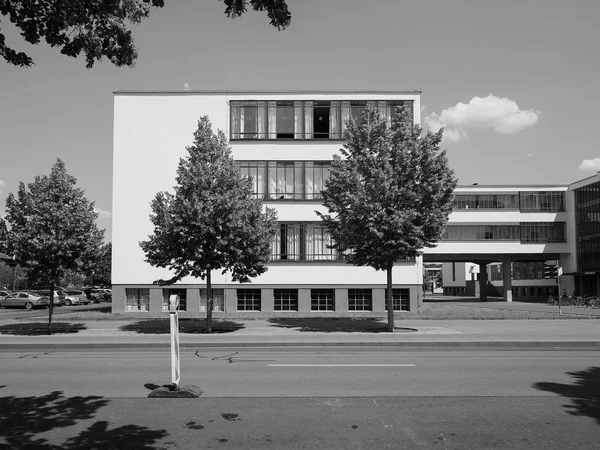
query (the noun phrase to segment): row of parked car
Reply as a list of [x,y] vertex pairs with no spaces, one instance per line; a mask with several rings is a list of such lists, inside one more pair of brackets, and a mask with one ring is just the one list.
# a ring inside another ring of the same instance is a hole
[[[56,288],[54,292],[54,306],[61,306],[84,305],[112,301],[112,291],[109,289],[93,288],[87,288],[82,290],[76,289],[72,289]],[[35,289],[37,290],[18,291],[12,292],[5,290],[0,290],[0,307],[23,307],[28,310],[37,307],[45,307],[49,306],[50,300],[50,289]]]

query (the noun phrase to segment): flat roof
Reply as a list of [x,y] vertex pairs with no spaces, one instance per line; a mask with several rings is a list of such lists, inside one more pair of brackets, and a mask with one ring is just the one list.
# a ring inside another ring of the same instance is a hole
[[162,91],[148,90],[121,90],[113,91],[113,95],[237,95],[260,94],[264,95],[279,94],[300,94],[304,95],[309,94],[376,94],[380,95],[399,94],[422,94],[421,90],[272,90],[222,90],[218,91],[210,90],[188,90],[183,89],[179,90],[166,90]]

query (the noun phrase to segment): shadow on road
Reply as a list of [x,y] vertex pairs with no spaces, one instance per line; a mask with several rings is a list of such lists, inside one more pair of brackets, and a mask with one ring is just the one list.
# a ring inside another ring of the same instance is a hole
[[539,382],[532,385],[540,390],[554,393],[570,399],[573,403],[565,406],[570,414],[580,416],[587,416],[593,418],[600,424],[600,367],[591,367],[585,370],[574,372],[566,372],[575,379],[573,384],[567,384],[548,382]]
[[56,391],[47,395],[36,397],[16,397],[12,396],[0,397],[0,449],[34,449],[49,450],[90,448],[91,449],[116,448],[139,449],[152,449],[156,441],[168,435],[165,430],[153,430],[135,425],[126,425],[109,430],[108,422],[96,421],[75,436],[67,438],[65,442],[55,445],[39,435],[55,429],[62,433],[64,428],[75,425],[82,421],[92,419],[97,410],[108,404],[107,400],[97,396],[79,397],[65,397],[61,391]]
[[381,321],[377,318],[327,318],[323,319],[319,318],[273,318],[268,321],[277,327],[288,328],[295,328],[303,332],[359,332],[374,333],[387,332],[387,324]]
[[[170,334],[170,323],[169,319],[150,319],[129,323],[120,327],[120,331],[133,331],[142,334]],[[197,334],[206,334],[206,319],[179,319],[179,329],[180,333]],[[212,333],[229,333],[246,327],[241,323],[224,320],[213,320],[212,327]]]
[[[48,335],[48,323],[38,322],[33,323],[23,323],[9,324],[0,326],[0,334],[26,336]],[[85,324],[81,323],[53,322],[52,326],[53,334],[63,334],[76,333],[87,328]]]

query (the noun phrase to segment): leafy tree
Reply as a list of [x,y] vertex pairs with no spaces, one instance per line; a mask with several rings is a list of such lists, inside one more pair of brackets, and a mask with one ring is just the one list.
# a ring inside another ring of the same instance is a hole
[[16,198],[11,192],[6,200],[7,210],[6,220],[9,226],[7,244],[8,254],[15,255],[16,262],[27,269],[29,278],[49,285],[51,290],[49,311],[48,330],[52,334],[52,319],[54,303],[54,289],[66,270],[75,269],[81,266],[81,256],[97,245],[98,238],[105,231],[99,231],[95,222],[98,216],[94,211],[94,203],[87,200],[82,189],[76,187],[76,179],[67,173],[64,163],[59,158],[48,175],[36,176],[33,182],[26,187],[24,183],[20,183]]
[[[133,66],[138,55],[129,25],[138,24],[149,16],[151,8],[163,8],[165,0],[0,0],[0,14],[9,17],[10,22],[19,29],[24,40],[31,44],[38,44],[42,38],[51,46],[61,48],[61,53],[76,58],[82,51],[85,55],[87,68],[93,67],[94,63],[106,57],[116,66]],[[224,0],[227,16],[235,18],[246,12],[248,2],[255,11],[266,11],[272,25],[281,30],[289,25],[291,18],[285,0]],[[6,44],[4,35],[0,32],[0,55],[10,64],[18,66],[32,66],[33,60],[25,53],[16,51]]]
[[240,173],[233,160],[224,134],[220,129],[215,136],[208,117],[204,116],[198,122],[198,127],[194,134],[194,143],[186,148],[190,156],[181,159],[177,171],[177,184],[174,188],[175,193],[158,192],[151,204],[152,212],[150,218],[154,226],[154,232],[147,241],[139,242],[149,263],[154,266],[168,268],[176,273],[170,280],[156,280],[157,285],[170,285],[189,275],[206,281],[208,295],[207,308],[207,332],[212,332],[213,297],[211,279],[213,269],[231,273],[233,281],[245,282],[265,272],[270,253],[270,246],[276,225],[275,211],[267,208],[263,213],[261,201],[254,198],[251,181]]
[[449,167],[445,152],[439,150],[443,130],[421,136],[421,128],[413,123],[412,115],[406,106],[395,113],[390,125],[375,109],[368,107],[363,114],[361,124],[357,124],[352,118],[348,121],[344,148],[340,150],[345,159],[335,154],[330,177],[323,192],[323,204],[330,210],[328,215],[318,214],[333,237],[333,247],[342,252],[347,263],[387,271],[387,290],[388,328],[390,332],[395,328],[392,301],[392,270],[395,262],[416,257],[424,247],[432,247],[441,237],[448,219],[456,181]]
[[85,275],[85,282],[91,286],[97,285],[102,286],[111,286],[111,269],[112,247],[112,243],[107,243],[98,246],[98,251],[88,255],[85,257],[83,266]]

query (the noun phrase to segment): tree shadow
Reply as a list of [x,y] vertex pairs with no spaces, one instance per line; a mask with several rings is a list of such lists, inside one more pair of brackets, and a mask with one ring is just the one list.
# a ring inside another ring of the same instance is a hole
[[[26,336],[48,335],[48,323],[46,322],[36,323],[23,323],[9,324],[0,326],[0,334]],[[86,325],[82,323],[54,322],[52,324],[53,334],[66,334],[77,333],[80,331],[87,329]]]
[[[120,331],[133,331],[142,334],[170,334],[170,323],[169,319],[150,319],[148,320],[142,320],[135,322],[129,323],[120,327]],[[206,319],[179,319],[179,329],[180,333],[193,334],[206,334]],[[230,333],[246,327],[241,323],[225,320],[212,320],[212,333]]]
[[538,382],[533,385],[536,389],[554,393],[570,399],[573,403],[565,406],[570,414],[580,416],[587,416],[595,419],[600,425],[600,367],[589,367],[588,369],[575,372],[566,372],[575,379],[573,384],[566,384],[547,382]]
[[92,418],[98,409],[108,404],[107,400],[97,396],[79,397],[65,397],[61,391],[56,391],[39,397],[16,397],[12,396],[0,397],[0,449],[39,449],[44,450],[77,449],[83,448],[92,449],[124,448],[131,449],[151,449],[156,441],[168,435],[165,430],[153,430],[135,425],[126,425],[110,430],[106,421],[97,421],[76,436],[69,438],[62,445],[55,445],[39,435],[54,429],[62,429]]
[[304,332],[357,332],[374,333],[387,332],[387,323],[383,322],[378,318],[273,318],[268,321],[277,327],[288,328],[295,328],[299,331]]

